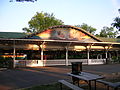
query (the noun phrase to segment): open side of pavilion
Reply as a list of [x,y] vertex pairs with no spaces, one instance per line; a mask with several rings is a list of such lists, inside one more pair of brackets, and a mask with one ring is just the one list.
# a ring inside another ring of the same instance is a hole
[[[73,62],[83,62],[83,64],[104,64],[108,62],[105,60],[111,60],[112,55],[113,56],[116,56],[117,59],[120,54],[120,43],[114,42],[104,42],[82,29],[77,27],[65,25],[60,25],[62,26],[54,26],[47,29],[42,32],[38,32],[27,36],[23,38],[5,39],[0,38],[0,46],[1,56],[5,57],[4,58],[8,57],[12,57],[11,58],[13,62],[13,67],[17,67],[34,66],[44,66],[63,65],[70,65],[72,61]],[[79,56],[83,57],[84,55],[84,58],[74,58],[74,56]],[[18,59],[17,60],[18,57],[22,57]],[[60,56],[60,58],[57,57]]]

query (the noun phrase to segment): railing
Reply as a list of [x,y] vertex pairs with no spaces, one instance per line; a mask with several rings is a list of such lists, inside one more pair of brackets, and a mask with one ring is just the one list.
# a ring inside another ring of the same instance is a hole
[[62,65],[66,65],[66,60],[64,59],[59,59],[57,60],[44,60],[43,65],[46,66],[51,66]]
[[[34,66],[53,66],[62,65],[66,65],[66,60],[64,59],[58,59],[56,60],[15,60],[15,66],[18,67],[24,67],[29,66],[27,67],[31,66],[29,67]],[[68,65],[71,65],[71,62],[82,62],[82,64],[89,64],[87,65],[96,64],[105,64],[106,62],[106,60],[104,59],[88,59],[90,60],[86,59],[68,59]]]
[[105,64],[106,63],[106,59],[89,59],[88,61],[88,65],[97,64]]
[[15,60],[15,65],[16,67],[20,67],[33,66],[42,66],[41,62],[42,64],[41,60]]
[[68,64],[71,65],[71,62],[82,62],[82,64],[88,64],[88,59],[69,59],[69,60]]
[[[86,59],[69,59],[68,61],[68,65],[71,65],[71,62],[83,62],[81,63],[85,65],[86,64],[90,65],[93,64],[105,64],[106,63],[106,59],[88,59],[90,60]],[[66,60],[64,59],[60,59],[56,60],[44,60],[44,66],[49,66],[62,65],[66,65]]]

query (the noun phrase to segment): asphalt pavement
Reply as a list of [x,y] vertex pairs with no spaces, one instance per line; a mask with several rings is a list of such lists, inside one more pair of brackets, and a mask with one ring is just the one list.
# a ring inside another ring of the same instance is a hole
[[[48,84],[56,82],[61,79],[69,79],[67,80],[72,79],[66,74],[69,72],[71,72],[71,66],[53,66],[55,67],[51,66],[53,67],[40,67],[28,68],[24,68],[8,69],[2,69],[1,67],[0,72],[0,90],[11,90],[23,88],[39,85]],[[106,75],[119,74],[120,76],[120,64],[111,64],[107,65],[83,65],[82,70],[86,72],[89,72],[102,75]]]

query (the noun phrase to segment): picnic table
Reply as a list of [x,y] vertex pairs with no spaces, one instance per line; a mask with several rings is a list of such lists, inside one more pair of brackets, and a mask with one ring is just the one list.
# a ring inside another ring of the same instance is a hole
[[[91,90],[92,86],[91,88],[91,81],[94,81],[94,89],[96,90],[96,80],[105,78],[99,75],[94,74],[86,72],[82,72],[77,75],[76,74],[68,73],[67,74],[73,78],[73,83],[74,83],[76,79],[78,82],[78,86],[79,84],[79,80],[82,80],[88,83],[89,87],[89,90]],[[75,80],[74,81],[74,79],[75,79]]]

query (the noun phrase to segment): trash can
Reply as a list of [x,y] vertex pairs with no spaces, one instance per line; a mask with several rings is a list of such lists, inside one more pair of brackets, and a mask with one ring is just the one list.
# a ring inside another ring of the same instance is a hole
[[74,62],[70,63],[72,64],[72,74],[76,74],[77,75],[81,73],[82,69],[82,62]]

